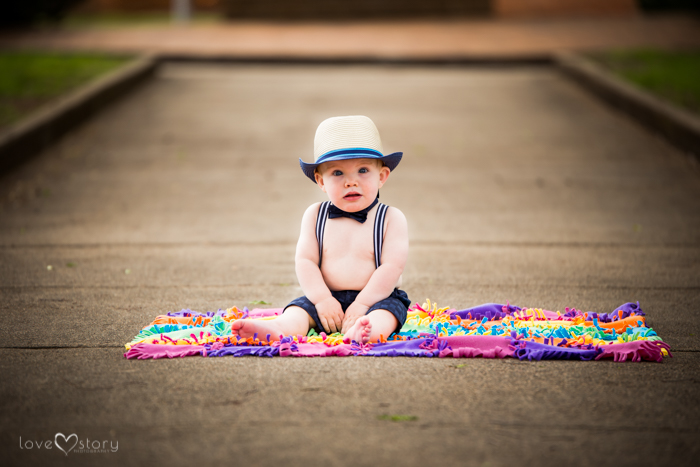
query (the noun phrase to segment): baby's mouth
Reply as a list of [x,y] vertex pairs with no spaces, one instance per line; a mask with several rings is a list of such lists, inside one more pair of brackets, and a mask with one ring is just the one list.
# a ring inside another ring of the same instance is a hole
[[353,192],[346,194],[343,198],[346,200],[353,201],[358,199],[361,198],[362,194],[361,196],[360,194],[355,192]]

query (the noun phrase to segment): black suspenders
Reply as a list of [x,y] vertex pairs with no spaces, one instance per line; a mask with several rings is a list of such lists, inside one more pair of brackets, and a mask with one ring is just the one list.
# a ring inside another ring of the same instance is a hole
[[[373,232],[373,240],[376,269],[380,266],[383,241],[383,237],[384,223],[388,206],[382,203],[378,203]],[[319,250],[319,269],[321,266],[324,234],[326,221],[328,217],[328,208],[331,201],[326,201],[320,204],[316,225],[316,234]]]
[[376,214],[374,228],[374,244],[375,264],[378,269],[381,263],[381,259],[383,240],[383,236],[384,222],[388,206],[379,202]]
[[326,201],[321,203],[318,214],[316,225],[316,235],[319,251],[319,268],[321,267],[324,231],[325,229],[325,225],[328,215],[328,208],[330,204],[330,201]]

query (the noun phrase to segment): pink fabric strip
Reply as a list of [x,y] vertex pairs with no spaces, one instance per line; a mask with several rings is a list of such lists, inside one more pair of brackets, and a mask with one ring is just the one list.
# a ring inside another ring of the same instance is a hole
[[165,345],[140,343],[133,346],[123,355],[128,359],[156,359],[168,357],[169,358],[183,357],[197,355],[202,355],[205,349],[204,346],[190,345]]
[[283,308],[278,308],[264,309],[256,308],[249,311],[248,318],[259,318],[273,316],[277,316],[283,313]]
[[342,344],[335,346],[328,347],[323,344],[295,344],[285,343],[280,345],[280,351],[279,355],[283,357],[289,356],[302,357],[318,357],[341,356],[348,356],[353,354],[350,344]]
[[670,347],[666,343],[658,341],[635,341],[630,343],[612,344],[598,347],[604,351],[594,359],[599,360],[605,358],[614,358],[614,362],[623,362],[629,360],[633,362],[644,361],[663,362],[662,348],[666,350],[671,358]]
[[447,337],[440,337],[439,340],[447,343],[449,347],[441,351],[439,355],[441,358],[451,356],[455,358],[471,358],[475,357],[492,358],[504,358],[513,356],[513,350],[509,349],[510,340],[504,337],[496,336],[451,336]]

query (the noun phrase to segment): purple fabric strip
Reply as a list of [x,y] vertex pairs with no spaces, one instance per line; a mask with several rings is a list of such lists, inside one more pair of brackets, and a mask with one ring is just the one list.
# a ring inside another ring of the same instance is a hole
[[[480,320],[485,317],[489,320],[500,320],[516,311],[520,311],[523,309],[515,306],[489,303],[471,308],[457,311],[450,311],[450,319],[454,319],[458,316],[463,319]],[[570,309],[568,307],[562,316],[569,318],[573,318],[580,315],[585,317],[586,321],[591,321],[596,317],[600,323],[608,323],[629,317],[633,313],[641,316],[645,315],[638,302],[628,302],[615,309],[612,313],[583,312],[574,308]],[[549,319],[557,319],[558,315],[554,312],[543,310],[545,316]],[[620,310],[622,313],[620,317]]]
[[498,304],[492,303],[488,303],[471,308],[450,312],[450,319],[454,319],[458,316],[463,319],[481,320],[485,317],[489,320],[497,319],[499,320],[503,318],[507,315],[512,315],[513,312],[522,310],[520,308],[515,306]]
[[[597,318],[599,322],[608,323],[629,317],[633,313],[639,316],[645,316],[645,314],[642,310],[638,302],[635,303],[629,302],[617,308],[611,313],[601,313],[589,312],[585,313],[587,321],[592,321],[593,318]],[[619,311],[622,311],[622,316],[620,316]]]
[[361,346],[355,344],[357,351],[356,355],[383,357],[398,357],[402,356],[411,357],[436,357],[440,354],[439,340],[432,338],[421,338],[412,340],[391,342]]
[[206,352],[205,356],[210,357],[222,357],[227,356],[240,357],[247,356],[270,357],[279,356],[279,346],[240,346],[228,345],[221,347],[206,344],[205,347],[209,347]]
[[510,348],[513,349],[513,356],[522,360],[536,361],[545,360],[592,360],[602,351],[593,346],[584,348],[569,348],[543,344],[535,342],[513,339]]

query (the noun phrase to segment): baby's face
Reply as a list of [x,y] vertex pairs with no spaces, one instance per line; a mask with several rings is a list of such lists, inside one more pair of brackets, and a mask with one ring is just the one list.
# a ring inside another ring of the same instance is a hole
[[326,162],[320,165],[315,175],[316,180],[320,188],[326,193],[333,204],[344,211],[357,212],[369,206],[375,199],[379,190],[386,181],[390,173],[389,168],[382,165],[380,161],[369,159],[350,159],[346,160]]

